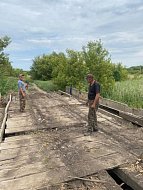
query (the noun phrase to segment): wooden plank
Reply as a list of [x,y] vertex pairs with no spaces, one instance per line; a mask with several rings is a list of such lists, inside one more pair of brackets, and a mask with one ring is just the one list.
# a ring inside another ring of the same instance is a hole
[[34,154],[24,155],[20,157],[13,159],[5,160],[0,162],[0,170],[18,168],[24,166],[28,164],[30,164],[38,162],[42,160],[42,155],[39,154],[39,152],[34,152]]
[[[50,186],[50,184],[55,184],[63,182],[65,177],[68,176],[70,176],[70,172],[68,171],[62,169],[64,168],[58,168],[58,171],[57,169],[50,171],[52,170],[49,170],[45,172],[35,174],[26,176],[12,180],[9,180],[0,182],[0,184],[1,190],[8,190],[10,186],[14,190],[19,190],[26,189],[26,188],[30,190],[31,189],[37,189],[41,187],[42,186]],[[62,174],[64,175],[59,175]]]
[[4,143],[8,143],[6,142],[10,143],[8,142],[13,143],[16,141],[23,140],[33,139],[33,135],[31,134],[25,134],[27,135],[14,136],[6,137]]
[[130,162],[128,158],[124,158],[121,153],[115,153],[113,154],[107,155],[93,159],[94,158],[85,161],[81,161],[76,163],[70,164],[72,165],[67,165],[70,171],[72,171],[73,175],[78,177],[90,175],[90,174],[95,173],[102,170],[108,169],[112,169],[116,167],[117,167],[122,164]]
[[3,140],[6,126],[7,114],[8,113],[6,113],[2,122],[0,133],[0,144]]
[[20,127],[25,126],[29,126],[33,124],[32,120],[30,119],[25,118],[21,120],[12,121],[8,119],[7,124],[6,122],[7,126],[7,129],[12,128]]
[[15,113],[12,109],[10,112],[9,110],[9,118],[14,118],[12,119],[18,118],[22,118],[29,117],[31,115],[28,111],[27,109],[26,112],[21,112],[17,110],[16,111]]
[[[70,171],[70,176],[75,176],[80,177],[84,176],[89,175],[92,173],[95,173],[101,170],[112,168],[127,162],[129,158],[127,154],[126,158],[124,152],[120,153],[116,153],[118,152],[107,154],[109,150],[105,151],[104,145],[100,144],[95,144],[101,146],[99,147],[95,146],[95,145],[92,141],[88,148],[94,147],[96,149],[97,147],[99,151],[95,152],[89,152],[83,151],[86,149],[81,148],[81,144],[79,142],[81,141],[75,141],[76,143],[72,146],[73,150],[76,146],[78,148],[77,151],[79,153],[79,157],[75,156],[73,151],[73,153],[74,159],[68,160],[70,162],[67,162],[67,158],[69,157],[70,150],[67,143],[67,147],[69,150],[66,155],[63,148],[61,149],[60,158],[62,161],[63,166],[65,165],[67,169],[67,171]],[[49,162],[45,163],[45,168],[47,164],[54,167],[50,169],[50,175],[49,177],[49,173],[47,173],[47,178],[50,178],[52,174],[52,181],[49,182],[54,184],[57,183],[57,180],[61,179],[61,181],[67,179],[67,176],[66,176],[58,171],[57,170],[55,175],[55,170],[54,168],[59,168],[57,167],[62,165],[60,163],[57,157],[52,156],[50,160],[48,157],[48,161]],[[28,147],[28,151],[26,148],[19,148],[21,149],[15,151],[11,151],[11,156],[14,155],[18,156],[18,158],[24,155],[25,155],[24,152],[28,154],[30,154],[31,153],[30,149],[32,149],[32,152],[35,156],[35,152],[38,147],[33,147],[32,148]],[[19,187],[19,183],[21,183],[22,176],[20,177],[21,176],[18,177],[19,173],[18,172],[17,176],[20,181],[16,181],[17,185],[17,187]],[[14,173],[18,170],[15,171],[14,168],[9,169],[8,171]],[[2,154],[6,156],[6,152],[10,152],[8,151],[4,151],[3,149]],[[22,173],[29,174],[25,172],[29,171],[27,169],[25,170],[21,170],[24,171],[20,173]],[[87,146],[86,141],[83,141],[83,147],[85,142],[86,147]],[[101,151],[101,156],[100,154],[100,149],[102,147],[103,151]],[[43,154],[43,159],[47,158],[46,154],[44,158]],[[97,138],[96,137],[92,137],[92,140]],[[33,169],[33,171],[37,171],[38,172],[37,170]],[[54,155],[57,155],[55,151]],[[4,172],[2,176],[3,177],[4,176]],[[34,153],[33,148],[35,149]],[[34,173],[33,178],[35,175]],[[88,138],[86,137],[85,137],[83,138]],[[98,143],[98,142],[99,141],[95,142]],[[41,154],[41,152],[38,153]],[[16,159],[16,157],[13,158]],[[31,177],[30,180],[32,180]],[[18,159],[17,162],[18,164]],[[47,170],[45,171],[48,172]],[[16,180],[15,178],[14,181]]]
[[141,140],[143,139],[143,137],[142,128],[138,128],[131,125],[130,124],[126,125],[121,125],[121,129],[118,129],[116,128],[114,123],[108,123],[108,125],[101,123],[99,123],[99,127],[106,135],[107,133],[107,138],[111,138],[115,141],[113,142],[118,142],[123,149],[126,149],[127,153],[128,152],[134,153],[134,155],[138,155],[138,157],[141,153],[143,148],[143,144]]
[[1,143],[0,146],[0,150],[6,150],[10,151],[10,149],[14,149],[24,147],[31,146],[39,144],[36,140],[37,139],[33,140],[35,139],[27,139],[29,140],[24,140],[14,141],[13,143],[9,142],[11,143]]
[[129,121],[134,123],[143,127],[143,118],[141,117],[139,117],[135,115],[123,112],[120,111],[119,114],[119,116]]
[[111,113],[105,110],[99,108],[97,114],[98,115],[103,117],[104,118],[103,116],[107,116],[112,117],[112,120],[115,119],[113,120],[117,121],[122,124],[126,124],[127,121],[125,120],[121,117],[117,115]]
[[48,162],[47,164],[44,164],[43,160],[40,160],[39,162],[29,163],[25,164],[27,165],[22,165],[18,167],[9,168],[1,170],[0,173],[0,181],[5,181],[7,180],[19,178],[24,176],[31,175],[38,173],[44,172],[50,170],[51,170],[51,171],[56,169],[57,170],[62,167],[64,171],[65,170],[66,170],[64,163],[62,163],[62,161],[58,158],[55,157],[51,159],[49,157]]
[[143,168],[141,174],[139,171],[135,171],[135,169],[134,168],[129,166],[130,165],[124,165],[123,167],[119,167],[115,169],[114,170],[114,171],[118,177],[122,179],[124,182],[135,190],[143,190]]
[[0,184],[1,190],[8,190],[10,186],[14,190],[21,190],[25,188],[30,189],[28,190],[33,189],[35,189],[39,187],[44,184],[45,184],[49,185],[48,184],[50,180],[47,176],[47,172],[42,172],[44,173],[32,174],[34,175],[24,176],[24,177],[12,180],[4,181],[0,182]]
[[[11,186],[15,189],[30,188],[37,188],[40,186],[46,184],[44,183],[50,184],[54,184],[69,180],[68,176],[77,176],[83,177],[87,175],[91,172],[95,173],[103,168],[107,167],[107,165],[111,167],[111,159],[112,157],[113,159],[113,154],[110,158],[105,157],[101,160],[100,158],[97,165],[97,161],[96,163],[95,160],[91,162],[91,160],[90,159],[90,163],[87,162],[81,165],[84,167],[81,173],[81,168],[80,163],[77,163],[77,164],[73,166],[74,170],[71,170],[71,168],[67,170],[62,168],[62,166],[60,170],[60,168],[48,170],[46,172],[38,173],[38,175],[36,174],[20,177],[21,174],[25,172],[25,175],[27,175],[26,171],[30,172],[29,171],[27,166],[27,170],[20,172],[17,170],[19,177],[18,176],[13,180],[5,180],[0,182],[0,183],[2,190],[8,188],[6,187]],[[35,172],[37,171],[34,167],[33,169],[33,173],[35,170]],[[119,158],[119,155],[116,155],[116,159]],[[40,181],[38,178],[38,185],[37,182],[37,177],[41,179]],[[104,165],[103,163],[103,159],[104,160],[106,161]],[[114,161],[116,160],[112,159],[112,162],[116,162]],[[67,171],[72,171],[72,173],[70,173]],[[26,183],[25,185],[23,182],[24,180]],[[42,167],[40,164],[39,169]],[[44,178],[42,177],[43,175],[44,177]],[[35,181],[33,180],[34,178],[35,180]],[[49,179],[48,180],[48,181],[45,180]],[[114,157],[115,159],[115,154]],[[110,160],[110,165],[109,163]],[[77,168],[74,167],[76,166]],[[28,182],[25,181],[27,180]],[[102,162],[102,166],[101,164]],[[90,170],[89,168],[90,166]],[[24,169],[23,167],[22,169]],[[20,171],[22,171],[21,169]],[[36,184],[35,182],[36,180]],[[118,160],[119,162],[119,159]],[[88,163],[88,166],[87,164]],[[78,166],[80,167],[77,167]],[[59,172],[60,171],[62,172]]]
[[18,133],[31,132],[37,130],[38,129],[37,126],[29,125],[28,126],[24,126],[16,127],[8,128],[5,130],[5,134],[8,135],[16,133]]
[[33,162],[35,163],[24,165],[20,166],[22,167],[14,168],[0,170],[0,182],[3,181],[4,181],[17,178],[29,175],[42,172],[43,170],[43,173],[46,169],[44,165],[43,166],[42,162]]
[[60,95],[64,95],[63,94],[69,97],[71,97],[71,95],[63,91],[59,90],[58,91]]
[[16,113],[15,117],[16,115],[16,119],[13,117],[8,117],[7,125],[8,124],[14,123],[18,124],[16,123],[20,124],[19,123],[21,124],[21,122],[25,122],[30,121],[32,122],[33,121],[31,117],[31,115],[25,115],[24,117],[20,115],[18,118]]
[[10,149],[10,151],[6,150],[1,150],[0,159],[0,161],[12,159],[16,158],[20,156],[23,156],[28,154],[32,154],[33,153],[34,155],[34,152],[38,152],[40,151],[38,146],[34,145],[33,146],[25,147],[18,148],[14,149]]

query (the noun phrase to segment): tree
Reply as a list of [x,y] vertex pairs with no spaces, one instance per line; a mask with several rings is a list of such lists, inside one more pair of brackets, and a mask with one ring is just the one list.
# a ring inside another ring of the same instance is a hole
[[9,37],[5,36],[5,37],[0,38],[0,68],[1,76],[3,75],[4,77],[4,75],[8,76],[12,74],[12,67],[8,57],[9,56],[4,53],[4,49],[7,47],[10,42],[11,42]]
[[96,80],[100,82],[101,86],[102,94],[103,95],[109,92],[112,88],[115,82],[113,75],[113,65],[111,61],[111,59],[108,52],[104,47],[103,49],[103,43],[102,45],[101,40],[94,42],[90,42],[86,45],[88,46],[83,46],[83,55],[85,63],[89,70],[89,72],[93,74]]
[[7,63],[8,59],[7,55],[5,55],[5,53],[3,51],[9,44],[11,42],[9,37],[5,36],[5,37],[0,38],[0,65],[5,65],[3,64]]
[[85,63],[83,59],[83,55],[82,52],[71,50],[67,50],[67,57],[68,55],[67,62],[67,71],[68,83],[69,85],[73,85],[75,87],[79,89],[83,89],[82,88],[84,85],[84,81],[87,71],[88,73],[88,68],[87,68]]
[[9,37],[5,36],[5,37],[0,38],[0,91],[2,94],[2,95],[6,92],[4,91],[7,80],[7,76],[11,76],[12,74],[12,67],[8,57],[9,56],[4,53],[4,49],[7,47],[10,42],[11,42]]
[[31,68],[31,73],[34,79],[46,80],[50,80],[53,79],[53,80],[61,89],[65,89],[65,86],[68,85],[79,89],[80,90],[85,89],[86,84],[85,77],[87,73],[91,73],[93,74],[95,79],[101,84],[101,91],[103,96],[105,96],[110,93],[115,83],[115,80],[121,80],[125,79],[127,75],[126,70],[121,64],[117,64],[116,67],[111,61],[111,60],[110,56],[108,52],[103,46],[100,39],[99,41],[88,42],[88,44],[87,45],[82,47],[82,51],[78,51],[67,49],[66,52],[66,57],[64,53],[59,53],[54,52],[51,54],[37,57],[33,60],[33,64]]
[[81,52],[76,51],[68,49],[66,50],[67,56],[68,57],[64,57],[64,58],[55,69],[57,74],[54,79],[55,82],[60,88],[65,89],[66,84],[67,85],[72,86],[81,90],[83,88],[84,84],[84,79],[87,72],[87,68],[84,62],[83,61],[83,57]]
[[12,75],[14,77],[18,77],[20,73],[21,73],[25,72],[21,69],[17,68],[13,68]]
[[33,63],[31,69],[31,74],[33,79],[44,80],[50,80],[53,78],[51,77],[56,77],[58,75],[58,71],[57,68],[60,63],[65,60],[65,57],[63,53],[60,53],[58,54],[54,52],[53,53],[49,55],[45,55],[45,54],[41,56],[36,57],[33,61]]
[[128,76],[128,72],[126,68],[123,67],[121,63],[117,63],[119,64],[114,64],[113,74],[115,81],[117,81],[126,80]]
[[0,65],[3,66],[6,64],[10,63],[9,60],[8,56],[4,53],[4,49],[7,47],[10,42],[11,42],[9,37],[5,36],[5,37],[0,38]]
[[33,79],[44,80],[50,80],[51,78],[52,71],[52,67],[49,61],[49,56],[47,55],[44,55],[36,57],[33,61],[33,64],[31,68],[31,74]]

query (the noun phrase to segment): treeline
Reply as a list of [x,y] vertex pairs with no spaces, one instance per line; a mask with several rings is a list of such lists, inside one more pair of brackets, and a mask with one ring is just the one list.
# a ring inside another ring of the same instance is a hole
[[55,84],[56,84],[62,89],[64,89],[66,85],[71,85],[69,86],[75,87],[81,90],[85,89],[86,85],[86,77],[87,73],[92,73],[97,81],[99,81],[101,85],[102,93],[103,94],[109,93],[111,89],[114,85],[115,81],[119,81],[127,79],[127,73],[128,75],[127,69],[123,67],[121,63],[116,64],[112,63],[111,58],[108,51],[103,47],[101,40],[97,40],[99,41],[88,42],[86,46],[83,46],[81,51],[77,51],[68,49],[67,48],[66,53],[61,52],[59,53],[54,52],[50,54],[46,55],[39,56],[34,58],[30,73],[33,79],[38,80],[53,80]]
[[143,74],[143,65],[139,65],[141,66],[134,66],[127,68],[128,72],[131,74]]

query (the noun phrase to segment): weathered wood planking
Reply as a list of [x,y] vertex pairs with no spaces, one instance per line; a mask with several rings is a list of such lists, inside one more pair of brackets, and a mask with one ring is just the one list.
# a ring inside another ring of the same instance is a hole
[[[7,190],[12,187],[13,190],[36,189],[44,187],[51,189],[50,188],[58,183],[62,183],[69,180],[69,176],[82,177],[103,171],[109,169],[111,169],[123,164],[134,161],[136,158],[131,153],[131,151],[127,152],[129,147],[122,145],[131,142],[131,146],[133,142],[130,138],[125,140],[128,131],[130,127],[122,126],[111,117],[100,115],[98,116],[101,131],[90,136],[84,136],[83,131],[85,128],[83,124],[86,120],[88,108],[80,105],[76,106],[74,105],[77,100],[73,100],[70,98],[58,100],[57,95],[51,96],[42,95],[44,96],[33,95],[40,97],[31,99],[30,105],[35,115],[35,121],[37,121],[37,125],[34,125],[30,110],[26,110],[29,120],[25,116],[20,117],[17,111],[13,112],[9,121],[7,130],[7,134],[31,131],[32,126],[35,131],[38,127],[40,128],[49,127],[49,125],[56,124],[57,128],[59,126],[58,130],[49,131],[23,135],[12,137],[7,137],[4,143],[1,144],[0,165],[0,184],[1,190]],[[38,123],[39,118],[44,119],[49,122]],[[65,103],[69,101],[72,105],[68,107]],[[53,102],[57,107],[51,107]],[[62,106],[64,102],[65,106],[58,107],[61,103]],[[69,126],[65,130],[64,126]],[[110,181],[107,176],[107,182]],[[16,105],[19,102],[15,102]],[[13,121],[17,119],[17,122]],[[77,125],[81,123],[81,126]],[[138,149],[138,146],[134,147]],[[119,135],[123,137],[118,137]],[[110,183],[109,187],[111,187]]]

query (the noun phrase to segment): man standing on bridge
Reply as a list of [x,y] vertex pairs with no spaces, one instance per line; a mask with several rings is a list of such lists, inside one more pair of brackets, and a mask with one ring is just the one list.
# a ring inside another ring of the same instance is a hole
[[98,131],[97,122],[97,117],[96,113],[98,109],[99,105],[100,90],[100,86],[98,82],[94,80],[94,78],[92,74],[88,74],[87,77],[87,82],[89,83],[88,98],[88,104],[89,108],[88,117],[88,131],[89,133],[96,132]]
[[19,97],[20,103],[20,111],[23,112],[24,112],[26,101],[26,90],[24,80],[24,75],[22,74],[19,75],[18,86]]

